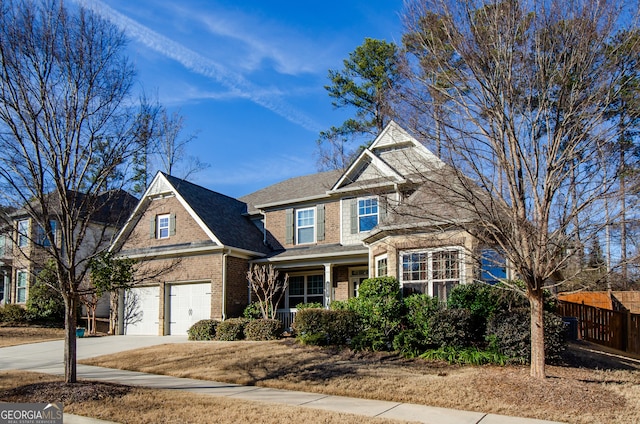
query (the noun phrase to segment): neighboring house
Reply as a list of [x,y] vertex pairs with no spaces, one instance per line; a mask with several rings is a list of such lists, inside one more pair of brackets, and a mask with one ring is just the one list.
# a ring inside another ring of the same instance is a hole
[[[234,199],[159,172],[112,248],[120,255],[141,260],[141,272],[155,275],[133,291],[140,313],[127,326],[127,334],[184,334],[191,324],[202,318],[222,319],[240,315],[251,298],[245,273],[251,263],[270,264],[289,276],[289,286],[279,307],[279,317],[289,325],[298,304],[315,302],[327,307],[333,300],[345,300],[358,294],[359,286],[364,279],[376,276],[393,276],[399,280],[405,294],[420,292],[445,299],[453,286],[477,279],[494,280],[506,277],[506,270],[495,251],[487,248],[483,253],[487,261],[474,259],[482,249],[470,234],[450,224],[452,216],[460,220],[469,218],[446,202],[436,201],[424,176],[430,173],[440,173],[446,168],[444,163],[392,121],[345,172],[331,171],[289,179],[238,199]],[[434,211],[426,217],[425,210]]]
[[[50,196],[51,235],[47,236],[43,225],[38,224],[25,208],[6,214],[4,221],[8,223],[0,234],[0,273],[2,273],[3,283],[2,303],[25,305],[29,297],[30,287],[35,283],[38,273],[43,269],[50,258],[52,243],[62,249],[64,236],[55,217],[60,208],[60,202],[55,201],[55,196]],[[138,200],[124,191],[118,190],[102,194],[97,202],[96,210],[91,213],[90,222],[78,253],[78,260],[85,258],[99,250],[108,248],[115,235],[131,212]],[[69,195],[79,199],[86,195],[70,191]],[[108,303],[105,315],[108,316]]]

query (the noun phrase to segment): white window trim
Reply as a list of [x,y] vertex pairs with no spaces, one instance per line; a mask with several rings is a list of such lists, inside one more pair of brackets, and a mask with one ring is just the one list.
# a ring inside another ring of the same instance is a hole
[[[28,219],[23,220],[19,220],[17,224],[17,244],[19,248],[28,247],[29,243],[29,239],[30,223]],[[23,233],[21,230],[21,224],[26,222],[25,229],[24,227],[25,232]]]
[[[436,280],[432,279],[433,271],[433,253],[444,251],[458,251],[459,271],[459,278],[455,279],[461,284],[466,284],[466,249],[460,246],[450,246],[446,247],[403,250],[398,253],[398,279],[402,287],[404,283],[412,284],[413,283],[427,283],[428,293],[430,296],[434,296],[433,287],[433,282],[454,281],[453,279],[445,280],[438,279]],[[403,265],[403,255],[414,253],[427,253],[427,280],[404,280]]]
[[[171,218],[171,214],[162,214],[156,216],[156,238],[159,239],[166,239],[170,237]],[[165,217],[167,222],[166,226],[161,226],[160,224],[162,219],[165,219]],[[166,230],[166,236],[162,236],[161,234],[162,230]]]
[[[15,296],[16,303],[22,304],[26,303],[28,297],[27,294],[29,283],[28,272],[26,269],[16,270],[16,292]],[[23,286],[19,286],[20,278],[18,277],[22,274],[26,275],[25,276],[25,285]],[[24,290],[25,296],[24,302],[19,300],[19,296],[20,290]]]
[[[295,244],[311,244],[316,242],[317,238],[317,211],[315,207],[309,207],[307,208],[295,209],[294,216]],[[306,211],[313,211],[313,225],[298,226],[299,218],[299,213]],[[299,237],[299,229],[303,229],[306,228],[313,228],[313,233],[312,240],[308,242],[300,242]]]
[[388,276],[389,264],[388,258],[388,254],[382,254],[384,255],[379,255],[375,257],[374,256],[375,276],[377,277],[381,277],[379,267],[379,261],[386,259],[387,261],[387,270],[385,275],[383,276]]
[[[368,232],[372,229],[366,230],[362,230],[360,227],[360,218],[368,216],[376,216],[376,224],[373,228],[378,225],[379,221],[380,202],[377,196],[368,196],[364,197],[358,197],[356,200],[357,223],[358,227],[358,233]],[[360,201],[365,201],[371,199],[376,200],[376,214],[366,214],[360,215]]]

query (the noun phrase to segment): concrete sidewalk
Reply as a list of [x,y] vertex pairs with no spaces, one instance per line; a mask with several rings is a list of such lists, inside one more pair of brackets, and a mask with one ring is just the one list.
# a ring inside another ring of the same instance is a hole
[[[434,424],[533,424],[553,423],[547,421],[432,407],[422,405],[364,399],[258,387],[174,377],[89,366],[78,364],[78,378],[122,384],[133,386],[184,391],[215,396],[221,396],[243,400],[291,405],[376,417]],[[60,375],[65,374],[61,358],[55,359],[56,355],[62,356],[62,341],[55,341],[0,349],[0,369],[22,369]],[[128,350],[159,344],[185,342],[187,337],[138,337],[110,336],[112,337],[78,339],[78,359]],[[104,421],[65,414],[65,423],[77,424],[104,423]]]

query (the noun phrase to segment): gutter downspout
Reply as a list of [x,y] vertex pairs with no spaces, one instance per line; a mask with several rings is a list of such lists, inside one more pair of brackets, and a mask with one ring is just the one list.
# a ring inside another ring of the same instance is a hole
[[227,262],[228,250],[223,250],[222,261],[222,298],[221,309],[222,321],[226,320],[226,296],[227,274],[226,270],[227,266]]

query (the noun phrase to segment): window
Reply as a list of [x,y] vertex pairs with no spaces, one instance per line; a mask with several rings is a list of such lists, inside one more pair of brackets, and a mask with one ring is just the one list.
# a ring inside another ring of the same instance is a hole
[[289,302],[288,303],[289,307],[294,308],[303,303],[317,303],[324,304],[324,277],[321,273],[316,275],[299,275],[289,277],[288,298]]
[[27,281],[27,271],[18,271],[16,281],[17,285],[16,298],[16,303],[26,303]]
[[7,237],[4,235],[0,235],[0,258],[6,257],[7,253],[6,246],[6,241]]
[[[37,244],[44,247],[50,247],[51,243],[50,239],[47,235],[45,229],[39,225],[37,229]],[[51,240],[53,240],[54,244],[56,243],[56,227],[57,229],[56,221],[51,220],[50,223],[52,233]]]
[[315,208],[308,208],[306,209],[301,209],[296,211],[296,235],[298,244],[313,243],[315,240]]
[[360,232],[370,231],[372,229],[378,224],[378,202],[377,198],[364,198],[362,199],[358,199],[358,227]]
[[461,249],[439,249],[426,251],[408,252],[401,253],[401,279],[404,294],[407,295],[414,293],[425,293],[445,301],[453,288],[462,282],[462,256]]
[[376,258],[376,276],[379,277],[387,276],[388,275],[388,271],[387,266],[388,268],[387,255]]
[[22,221],[18,221],[18,247],[26,247],[28,246],[29,236],[29,221],[27,220],[20,220]]
[[156,232],[157,230],[156,238],[161,239],[168,238],[170,234],[170,214],[157,215],[157,219]]
[[506,259],[502,253],[494,249],[483,249],[481,252],[481,259],[480,280],[490,284],[495,284],[507,278],[506,265]]

